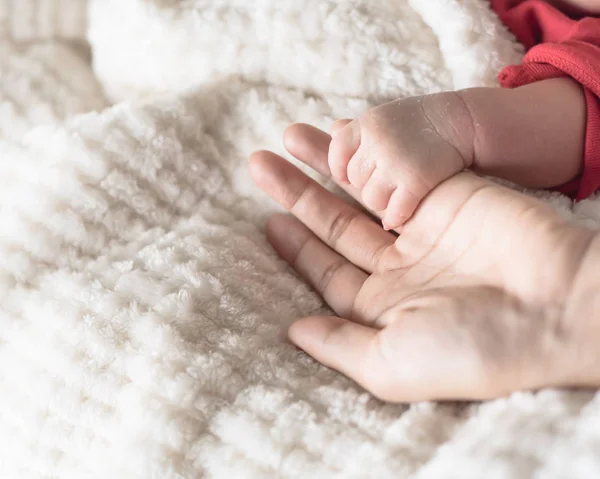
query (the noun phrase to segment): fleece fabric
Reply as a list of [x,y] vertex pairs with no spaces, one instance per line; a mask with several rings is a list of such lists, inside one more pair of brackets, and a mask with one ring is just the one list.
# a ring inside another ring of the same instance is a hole
[[[522,50],[483,0],[210,0],[91,0],[86,21],[93,64],[86,63],[68,38],[4,39],[1,61],[14,66],[1,79],[0,142],[0,478],[101,479],[283,478],[580,479],[600,476],[600,396],[593,391],[544,390],[477,404],[424,403],[411,406],[383,404],[344,377],[315,363],[283,340],[284,330],[297,317],[325,310],[324,302],[277,257],[264,238],[263,221],[277,208],[252,184],[246,167],[249,154],[260,147],[282,152],[280,135],[288,123],[301,120],[327,129],[335,118],[352,116],[385,99],[475,85],[495,85],[498,70],[520,59]],[[539,196],[572,221],[600,229],[600,204],[595,198],[575,205],[558,193],[528,192]]]

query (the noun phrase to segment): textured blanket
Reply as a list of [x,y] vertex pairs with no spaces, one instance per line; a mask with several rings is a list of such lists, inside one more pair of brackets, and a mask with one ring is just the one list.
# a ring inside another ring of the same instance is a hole
[[[283,331],[295,318],[323,310],[323,302],[278,259],[265,240],[261,225],[275,207],[251,184],[246,165],[248,154],[261,147],[281,151],[280,136],[287,123],[304,120],[326,129],[334,118],[351,116],[384,99],[478,85],[493,86],[501,66],[520,60],[521,49],[482,0],[90,0],[87,21],[77,14],[84,0],[0,0],[0,467],[0,477],[8,479],[159,478],[418,478],[423,479],[600,478],[600,394],[549,390],[515,395],[489,403],[390,405],[378,401],[345,378],[315,363],[283,341]],[[566,197],[532,191],[573,221],[600,228],[600,199],[573,205]],[[84,29],[87,33],[93,65],[87,59]],[[24,4],[35,14],[22,21]]]

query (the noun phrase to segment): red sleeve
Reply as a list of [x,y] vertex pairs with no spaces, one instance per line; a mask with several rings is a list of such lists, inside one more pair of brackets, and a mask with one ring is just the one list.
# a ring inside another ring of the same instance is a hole
[[502,86],[512,88],[546,79],[568,76],[580,83],[584,89],[587,105],[587,121],[585,145],[582,173],[578,179],[557,189],[580,200],[591,195],[600,188],[600,18],[582,15],[575,12],[567,13],[541,0],[491,0],[492,6],[502,20],[528,50],[522,64],[507,67],[501,72],[499,79]]

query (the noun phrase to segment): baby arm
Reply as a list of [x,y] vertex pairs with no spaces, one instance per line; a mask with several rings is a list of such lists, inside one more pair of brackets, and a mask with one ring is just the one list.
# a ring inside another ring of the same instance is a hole
[[470,168],[483,174],[501,177],[528,187],[540,188],[558,186],[575,178],[581,170],[586,122],[586,102],[581,87],[570,78],[556,78],[513,89],[478,88],[399,100],[374,108],[355,120],[338,128],[330,146],[329,161],[333,176],[360,189],[365,204],[375,211],[384,212],[384,226],[391,229],[401,226],[412,214],[422,199],[439,184],[463,169]]
[[465,90],[461,94],[469,108],[474,126],[473,169],[484,174],[500,177],[530,188],[548,188],[558,186],[574,179],[581,170],[584,151],[586,120],[586,102],[581,86],[573,80],[566,78],[558,78],[535,83],[514,89],[477,89]]

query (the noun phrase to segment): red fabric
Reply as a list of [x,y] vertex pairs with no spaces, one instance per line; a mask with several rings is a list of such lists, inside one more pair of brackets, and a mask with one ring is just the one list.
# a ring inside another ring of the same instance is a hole
[[510,66],[504,69],[499,76],[500,82],[503,87],[513,88],[545,79],[568,76],[580,83],[584,89],[587,105],[587,123],[582,173],[576,180],[557,189],[579,200],[588,197],[600,188],[600,17],[585,16],[582,12],[573,11],[565,12],[543,0],[491,0],[492,6],[500,18],[528,50],[522,64]]

